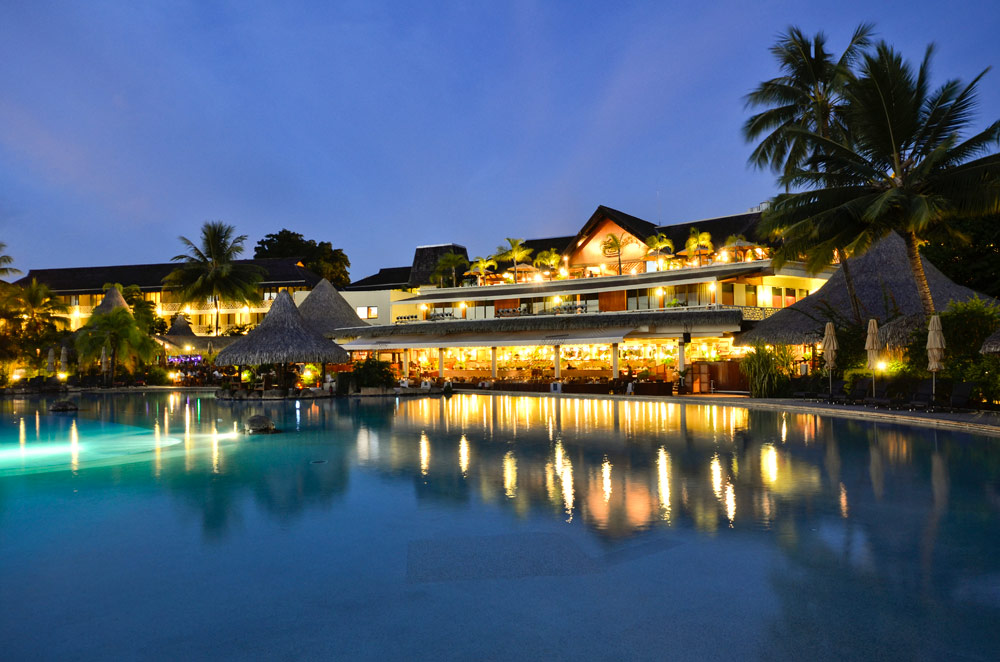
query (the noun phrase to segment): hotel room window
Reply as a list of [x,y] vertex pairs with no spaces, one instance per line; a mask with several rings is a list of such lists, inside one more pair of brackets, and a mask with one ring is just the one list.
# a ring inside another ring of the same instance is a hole
[[362,319],[376,319],[378,316],[378,310],[377,306],[357,306],[356,311],[357,315]]

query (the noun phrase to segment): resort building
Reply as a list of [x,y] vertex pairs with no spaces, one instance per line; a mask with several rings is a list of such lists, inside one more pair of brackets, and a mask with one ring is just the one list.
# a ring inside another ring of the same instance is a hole
[[451,251],[467,255],[463,246],[451,245],[418,248],[412,266],[384,269],[345,288],[343,295],[370,326],[340,330],[338,337],[357,359],[371,353],[392,362],[408,377],[433,376],[456,380],[496,379],[586,381],[641,374],[653,380],[673,381],[685,373],[694,391],[737,388],[740,380],[735,361],[745,351],[732,341],[750,322],[762,320],[818,290],[834,270],[812,275],[797,263],[776,268],[771,259],[771,245],[756,236],[761,211],[663,226],[600,205],[576,234],[523,241],[531,254],[517,263],[501,261],[494,270],[466,271],[458,286],[431,285],[428,255]]
[[[177,262],[153,264],[39,269],[31,269],[17,284],[24,285],[34,280],[49,286],[69,310],[70,329],[75,330],[84,325],[103,298],[107,284],[119,284],[125,287],[138,286],[146,300],[156,303],[156,314],[170,320],[181,312],[189,319],[191,329],[195,334],[207,335],[214,331],[214,303],[210,301],[198,303],[181,303],[177,294],[163,285],[163,279],[179,266]],[[264,258],[238,261],[258,266],[265,271],[258,292],[260,303],[253,306],[228,302],[220,302],[220,332],[232,326],[246,324],[255,325],[263,319],[280,290],[288,290],[296,301],[301,301],[322,278],[304,268],[301,262],[294,258]]]

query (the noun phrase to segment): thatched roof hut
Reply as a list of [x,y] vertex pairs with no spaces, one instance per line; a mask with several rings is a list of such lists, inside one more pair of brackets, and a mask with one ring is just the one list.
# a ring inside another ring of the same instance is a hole
[[[872,246],[868,252],[849,263],[864,321],[873,318],[880,324],[880,341],[893,345],[905,343],[914,329],[926,324],[920,298],[910,270],[904,241],[899,235],[892,233]],[[742,345],[757,341],[775,344],[808,344],[821,342],[826,321],[838,323],[852,320],[853,315],[842,269],[838,269],[817,292],[774,314],[739,336],[736,343]],[[936,309],[944,310],[951,301],[964,301],[977,296],[977,292],[953,282],[928,261],[922,258],[925,272]]]
[[342,348],[307,326],[288,292],[283,290],[277,296],[264,320],[245,336],[241,337],[219,353],[214,362],[218,365],[253,365],[310,362],[329,362],[336,363],[349,361],[349,354]]
[[181,313],[178,313],[174,318],[168,331],[163,335],[174,337],[192,337],[196,335],[191,327],[189,322],[185,316]]
[[313,289],[298,307],[300,314],[307,325],[315,331],[327,337],[336,336],[339,328],[354,327],[368,325],[357,315],[355,310],[334,287],[327,279],[322,279]]
[[985,354],[1000,354],[1000,329],[999,329],[986,339],[980,351]]
[[100,304],[93,309],[92,315],[104,314],[118,308],[123,308],[131,312],[131,311],[121,292],[115,287],[110,287],[105,291],[104,296]]

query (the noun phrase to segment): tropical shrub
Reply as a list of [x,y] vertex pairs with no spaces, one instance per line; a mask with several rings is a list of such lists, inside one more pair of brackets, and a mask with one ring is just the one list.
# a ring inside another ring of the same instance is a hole
[[154,386],[163,386],[171,384],[167,372],[164,368],[158,366],[150,366],[147,370],[145,380],[147,385]]
[[774,397],[780,393],[789,381],[793,360],[790,348],[784,345],[778,345],[773,348],[757,341],[740,363],[740,371],[747,377],[751,397],[760,398]]
[[392,387],[395,383],[395,378],[388,362],[380,361],[372,355],[363,361],[355,362],[351,373],[353,383],[356,388],[367,387]]

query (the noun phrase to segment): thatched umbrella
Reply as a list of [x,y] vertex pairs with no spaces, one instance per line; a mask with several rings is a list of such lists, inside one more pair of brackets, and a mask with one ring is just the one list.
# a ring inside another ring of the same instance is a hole
[[54,347],[50,347],[47,356],[47,372],[51,373],[55,372],[55,356]]
[[865,349],[867,353],[867,366],[873,373],[873,378],[872,385],[874,398],[875,380],[880,350],[878,335],[878,325],[876,319],[870,319],[868,325],[865,345]]
[[830,389],[830,393],[832,397],[832,377],[833,371],[836,366],[836,354],[839,347],[836,336],[835,327],[832,322],[827,322],[823,339],[821,346],[827,369],[829,373]]
[[116,287],[110,287],[105,291],[104,296],[100,304],[93,309],[92,315],[108,313],[117,308],[123,308],[131,312],[129,307],[122,294]]
[[336,336],[338,330],[343,328],[363,326],[368,324],[359,317],[355,310],[327,279],[322,279],[313,289],[297,308],[307,326],[324,336],[329,337]]
[[109,362],[106,347],[102,347],[102,350],[100,358],[101,372],[103,373],[107,373],[109,369]]
[[61,369],[65,372],[67,368],[68,357],[68,353],[67,346],[63,345],[60,352],[59,363]]
[[277,296],[264,320],[245,336],[239,338],[219,353],[215,361],[216,365],[253,365],[299,363],[309,362],[330,363],[346,362],[350,355],[337,344],[325,338],[306,324],[287,291],[282,291]]
[[985,354],[1000,354],[1000,329],[999,329],[986,339],[980,351]]
[[[901,339],[908,340],[913,330],[923,327],[926,323],[920,298],[910,271],[904,240],[894,232],[876,243],[863,256],[851,259],[851,271],[863,315],[879,320],[882,330],[880,339],[883,344],[901,344]],[[773,344],[811,344],[822,339],[825,322],[854,319],[843,272],[839,268],[818,291],[756,324],[753,329],[740,335],[736,344],[747,345],[757,341]],[[965,301],[977,296],[977,292],[952,282],[927,260],[921,257],[936,309],[943,309],[952,301]]]
[[926,346],[928,354],[928,368],[932,373],[932,398],[936,393],[936,372],[942,369],[942,362],[944,354],[945,344],[941,322],[939,315],[934,315],[931,319],[929,325],[928,337]]

